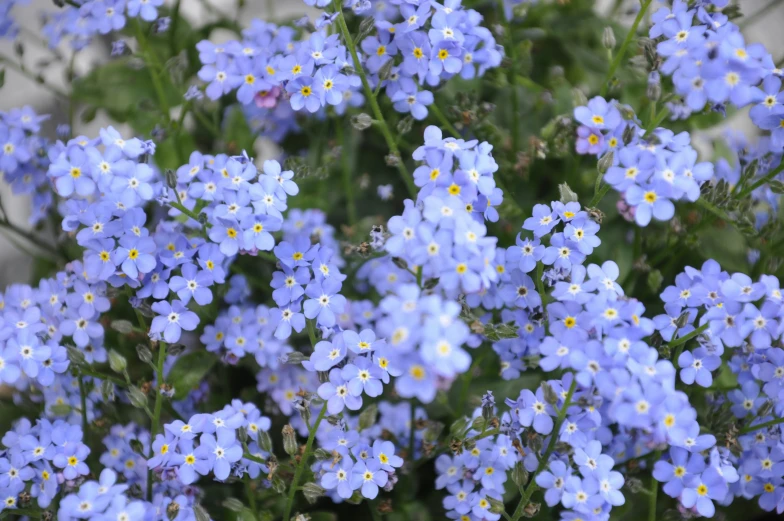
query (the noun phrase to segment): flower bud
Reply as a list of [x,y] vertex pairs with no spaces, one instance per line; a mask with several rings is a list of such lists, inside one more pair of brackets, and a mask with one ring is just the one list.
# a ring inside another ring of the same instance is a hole
[[661,85],[660,76],[657,71],[653,71],[648,75],[648,80],[646,94],[649,100],[653,101],[657,101],[661,96]]
[[614,158],[614,151],[609,151],[604,155],[600,158],[597,164],[597,169],[600,174],[606,173],[613,164]]
[[365,113],[360,114],[352,117],[351,120],[352,126],[357,130],[361,131],[365,130],[371,126],[373,120],[369,115]]
[[558,185],[560,198],[560,202],[565,204],[571,202],[577,202],[578,198],[577,194],[571,189],[567,183],[562,183]]
[[138,387],[134,386],[130,386],[128,389],[128,396],[131,403],[134,407],[139,408],[143,408],[147,407],[148,403],[147,397]]
[[608,26],[604,28],[602,40],[602,44],[606,49],[611,50],[615,48],[616,44],[616,39],[612,27]]
[[491,513],[498,514],[505,512],[505,506],[502,500],[497,499],[490,496],[486,496],[485,498],[491,505],[489,510]]
[[109,361],[110,367],[114,372],[121,373],[125,371],[127,367],[127,362],[126,358],[113,349],[111,349],[108,354]]
[[326,490],[314,482],[310,482],[303,485],[302,492],[309,504],[315,504],[319,498],[325,495]]
[[268,453],[272,451],[272,443],[270,435],[267,431],[259,431],[258,435],[258,439],[257,441],[260,448],[264,451]]
[[587,105],[588,100],[584,92],[577,88],[573,88],[571,92],[574,106],[578,107]]
[[298,452],[298,446],[296,436],[296,432],[290,424],[288,424],[283,427],[282,431],[283,441],[284,450],[288,455],[293,456]]
[[152,353],[148,347],[142,344],[137,344],[136,348],[137,354],[140,360],[145,363],[152,363]]
[[180,505],[176,501],[172,501],[166,508],[166,513],[167,517],[170,521],[174,521],[174,520],[179,514],[180,509]]

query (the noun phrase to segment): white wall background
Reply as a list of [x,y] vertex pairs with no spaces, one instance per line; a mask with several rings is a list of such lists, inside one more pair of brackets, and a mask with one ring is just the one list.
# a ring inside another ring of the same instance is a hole
[[[47,89],[6,66],[6,84],[0,97],[0,111],[29,104],[40,114],[52,114],[51,130],[53,133],[55,123],[64,121],[67,107],[55,102]],[[51,0],[32,0],[29,4],[15,7],[14,16],[27,31],[24,36],[25,44],[24,62],[28,64],[33,64],[50,56],[50,52],[35,35],[40,30],[40,13],[44,11],[50,12],[55,8]],[[743,30],[748,43],[762,42],[777,61],[784,55],[784,40],[780,31],[784,23],[784,0],[780,0],[780,5]],[[9,283],[28,281],[31,266],[24,255],[4,237],[0,235],[0,289]],[[255,17],[268,19],[271,7],[273,16],[287,17],[306,13],[307,7],[302,0],[247,0],[242,20],[249,20]],[[181,13],[194,22],[211,18],[204,3],[209,3],[215,8],[233,13],[236,4],[234,0],[182,0]],[[6,183],[0,182],[0,197],[13,222],[26,230],[29,203],[26,198],[13,198]],[[104,50],[95,45],[78,54],[75,68],[77,73],[84,73],[90,70],[92,63],[106,59]],[[64,71],[62,66],[52,65],[43,72],[47,82],[65,90]],[[744,14],[751,15],[769,4],[769,0],[737,0]],[[77,123],[77,133],[91,136],[108,123],[99,117],[88,125]],[[746,118],[741,117],[727,123],[748,132],[754,132]],[[6,56],[14,56],[12,44],[7,41],[0,41],[0,53]],[[597,10],[606,11],[613,0],[597,0]],[[625,0],[626,8],[630,9],[637,4],[637,0]],[[67,53],[68,49],[63,46],[62,51]]]

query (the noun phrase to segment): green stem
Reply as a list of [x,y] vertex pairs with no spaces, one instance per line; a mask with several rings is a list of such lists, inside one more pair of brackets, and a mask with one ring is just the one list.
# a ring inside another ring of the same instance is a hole
[[0,63],[2,63],[13,69],[37,84],[45,88],[55,95],[65,100],[68,100],[68,96],[65,92],[54,86],[46,82],[42,75],[38,75],[33,72],[28,70],[23,64],[18,63],[13,59],[3,54],[0,54]]
[[676,348],[672,356],[671,360],[676,363],[685,345],[685,343],[699,335],[703,332],[708,329],[710,323],[706,322],[706,323],[689,333],[670,342],[668,346],[671,350],[674,346]]
[[249,474],[245,473],[243,477],[245,489],[245,493],[249,502],[252,511],[254,515],[258,517],[258,512],[255,494],[251,488],[251,484]]
[[608,73],[601,90],[601,96],[606,96],[609,84],[620,64],[624,58],[628,47],[636,34],[637,29],[643,18],[648,8],[653,0],[643,0],[641,7],[630,29],[619,50],[611,64]]
[[503,18],[504,27],[504,31],[506,39],[506,47],[509,51],[510,63],[507,72],[507,81],[511,88],[510,94],[511,98],[512,122],[511,126],[512,142],[512,156],[518,153],[520,146],[520,135],[518,122],[519,108],[519,103],[516,80],[517,76],[517,65],[518,61],[517,50],[514,40],[513,30],[513,26],[510,20],[506,18],[503,0],[499,0],[499,8]]
[[147,68],[157,96],[161,111],[167,124],[171,124],[171,119],[170,108],[159,75],[161,68],[155,53],[149,45],[141,24],[137,19],[134,23],[136,33],[136,37],[147,64]]
[[15,234],[54,256],[61,257],[68,262],[69,259],[64,256],[62,252],[55,248],[49,243],[39,238],[30,231],[26,231],[11,223],[6,212],[1,200],[0,201],[0,211],[3,217],[0,221],[0,226],[7,229]]
[[458,139],[462,137],[459,132],[446,117],[435,102],[429,106],[429,108],[439,121],[444,128],[454,137]]
[[713,204],[709,202],[704,198],[700,197],[696,202],[696,204],[705,210],[711,213],[717,217],[729,223],[733,222],[732,218],[725,212]]
[[293,507],[295,495],[300,481],[308,460],[318,427],[325,416],[327,409],[327,402],[325,401],[314,424],[310,429],[309,435],[306,444],[305,450],[296,468],[293,480],[290,486],[288,496],[284,513],[283,520],[289,520],[291,516],[291,512]]
[[646,136],[658,127],[669,114],[669,110],[665,105],[653,119],[649,124],[648,128],[646,130]]
[[176,0],[171,13],[171,26],[168,31],[170,51],[172,56],[174,56],[177,54],[176,49],[176,35],[180,18],[180,14],[181,0]]
[[609,191],[612,185],[608,184],[604,184],[595,194],[591,200],[588,206],[591,207],[596,207],[603,198]]
[[84,384],[82,375],[80,374],[78,378],[78,383],[79,387],[81,408],[82,425],[82,429],[85,437],[88,433],[87,403],[87,396]]
[[[649,498],[648,521],[656,521],[657,499],[659,483],[652,475],[651,477],[651,489]],[[660,451],[656,451],[656,454],[653,461],[657,461],[660,455]]]
[[530,480],[520,501],[512,516],[512,521],[518,521],[523,517],[524,511],[530,500],[532,495],[538,488],[535,479],[548,465],[550,456],[554,450],[560,432],[560,428],[564,421],[574,393],[576,389],[577,382],[573,379],[572,383],[565,398],[564,403],[560,410],[551,434],[549,443],[545,452],[539,460],[539,464],[533,475],[531,475]]
[[538,292],[540,296],[542,308],[543,318],[545,327],[545,331],[549,331],[549,323],[546,310],[547,299],[547,295],[545,291],[542,278],[543,278],[544,264],[540,262],[537,265],[535,279],[535,284]]
[[[153,413],[153,418],[151,424],[151,443],[153,443],[160,429],[160,418],[163,401],[162,388],[164,384],[164,362],[166,358],[166,352],[167,344],[164,342],[159,342],[159,349],[156,373],[157,383],[156,396]],[[147,496],[147,500],[152,501],[152,469],[148,469]]]
[[739,431],[739,435],[743,435],[759,430],[764,429],[780,424],[784,423],[784,417],[782,417],[763,423],[749,426]]
[[784,171],[784,156],[778,167],[772,170],[756,181],[748,187],[742,190],[738,195],[738,199],[741,199],[750,194],[759,187],[766,183],[770,181],[783,171]]
[[338,121],[336,127],[338,141],[340,146],[341,162],[342,177],[344,185],[344,190],[346,195],[347,211],[349,225],[353,227],[357,221],[356,207],[354,190],[354,186],[352,180],[352,174],[348,147],[344,129],[340,121]]
[[363,67],[359,59],[354,41],[346,23],[343,13],[341,0],[332,0],[337,14],[337,22],[343,37],[345,44],[351,55],[355,71],[359,76],[362,83],[365,95],[369,102],[377,124],[384,138],[391,153],[397,157],[397,168],[401,177],[407,188],[411,197],[416,199],[418,190],[411,175],[408,171],[404,163],[396,142],[385,120],[377,100],[373,95],[373,90],[370,85]]

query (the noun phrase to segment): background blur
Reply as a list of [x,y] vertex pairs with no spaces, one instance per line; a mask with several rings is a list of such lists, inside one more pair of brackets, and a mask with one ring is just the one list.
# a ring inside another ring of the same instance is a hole
[[[13,70],[6,68],[6,82],[0,97],[0,110],[5,111],[11,108],[30,104],[39,114],[52,114],[46,128],[53,135],[57,124],[66,120],[63,109],[47,90]],[[763,42],[777,63],[784,55],[784,40],[780,30],[784,25],[784,0],[778,0],[779,5],[762,16],[753,16],[770,4],[772,0],[736,0],[748,21],[747,25],[741,24],[747,43]],[[30,0],[28,5],[15,7],[14,15],[23,28],[22,39],[25,43],[23,60],[29,66],[51,55],[39,34],[41,25],[40,13],[57,9],[51,0]],[[317,12],[308,8],[302,0],[247,0],[241,18],[247,21],[253,18],[280,20]],[[13,282],[29,281],[31,266],[25,254],[0,235],[0,289]],[[181,13],[196,24],[213,17],[211,11],[236,12],[236,0],[182,0]],[[26,199],[12,197],[9,187],[0,180],[0,197],[6,210],[14,223],[27,230],[28,204]],[[77,55],[75,70],[77,74],[88,72],[93,62],[107,60],[111,42],[108,38],[103,46],[93,45]],[[48,83],[61,87],[65,86],[63,66],[55,65],[43,70]],[[726,122],[727,126],[750,133],[754,128],[744,113],[740,111]],[[90,124],[80,124],[76,133],[93,137],[99,129],[109,123],[99,115]],[[7,56],[14,56],[13,43],[0,40],[0,52]],[[614,0],[597,0],[596,9],[603,12],[609,9]],[[638,4],[636,0],[626,0],[622,12],[627,12]],[[62,52],[68,53],[70,49],[63,45]],[[713,129],[712,135],[723,130]],[[624,36],[617,35],[619,40]]]

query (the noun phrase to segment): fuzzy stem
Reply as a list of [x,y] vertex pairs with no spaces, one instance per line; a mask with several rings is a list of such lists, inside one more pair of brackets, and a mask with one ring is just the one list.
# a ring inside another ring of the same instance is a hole
[[644,0],[638,13],[630,29],[619,50],[611,64],[608,73],[601,90],[601,96],[606,96],[610,82],[625,56],[628,47],[636,34],[637,29],[652,1],[653,0]]
[[539,461],[539,465],[533,475],[531,475],[529,483],[513,515],[511,516],[513,521],[519,521],[523,516],[525,509],[529,502],[534,492],[539,488],[534,479],[547,467],[550,457],[554,450],[560,432],[560,428],[564,421],[574,393],[576,389],[577,382],[574,378],[561,408],[550,436],[550,440],[546,450]]
[[337,22],[343,37],[344,41],[353,61],[355,71],[361,80],[365,94],[375,118],[375,122],[383,136],[391,153],[397,157],[397,168],[401,177],[407,188],[411,197],[416,199],[418,190],[411,175],[408,171],[404,163],[396,142],[388,126],[368,80],[364,69],[357,54],[356,46],[347,25],[343,15],[342,4],[341,0],[334,0],[333,4],[337,13]]

